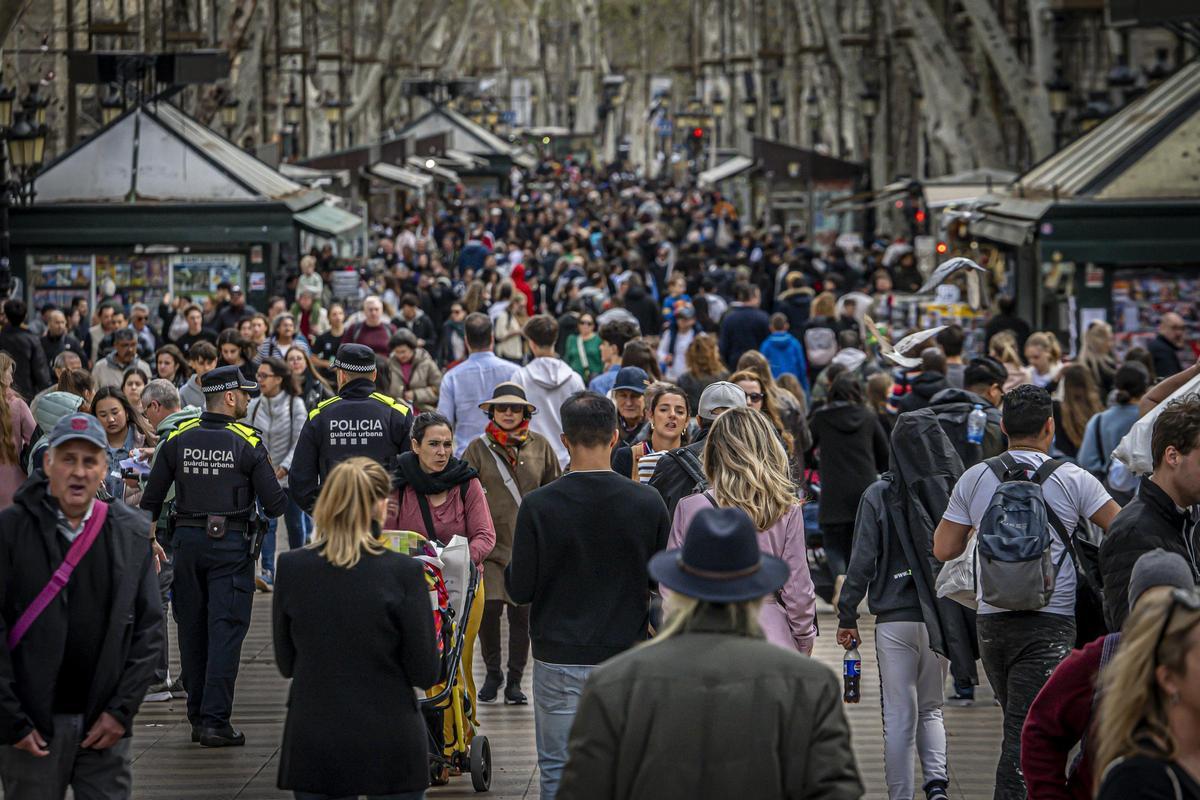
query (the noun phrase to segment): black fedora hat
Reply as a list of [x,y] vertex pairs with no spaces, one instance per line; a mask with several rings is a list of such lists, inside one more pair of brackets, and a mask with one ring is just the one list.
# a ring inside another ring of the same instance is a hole
[[666,588],[695,599],[719,603],[741,602],[766,596],[780,588],[786,581],[790,572],[788,565],[781,559],[760,552],[755,524],[743,510],[735,508],[704,508],[696,514],[689,526],[682,549],[665,551],[654,556],[649,563],[649,573]]

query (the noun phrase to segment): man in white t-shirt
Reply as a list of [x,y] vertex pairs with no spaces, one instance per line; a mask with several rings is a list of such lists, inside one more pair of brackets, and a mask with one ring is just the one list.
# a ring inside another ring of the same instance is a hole
[[[1008,611],[979,602],[977,623],[981,660],[1004,714],[1004,737],[996,775],[995,800],[1023,800],[1027,795],[1020,768],[1020,733],[1030,704],[1054,668],[1069,652],[1075,640],[1075,603],[1076,575],[1074,565],[1058,535],[1051,531],[1051,553],[1054,564],[1062,563],[1051,598],[1045,607],[1031,611]],[[1003,398],[1002,427],[1010,441],[1009,455],[1029,468],[1030,477],[1046,461],[1055,433],[1050,395],[1042,388],[1025,384],[1014,389]],[[943,562],[963,553],[970,533],[979,526],[1000,480],[985,461],[967,470],[955,485],[948,507],[934,534],[934,555]],[[1056,515],[1069,535],[1074,536],[1080,519],[1089,519],[1105,531],[1119,509],[1097,478],[1072,463],[1060,465],[1041,487],[1049,510]]]

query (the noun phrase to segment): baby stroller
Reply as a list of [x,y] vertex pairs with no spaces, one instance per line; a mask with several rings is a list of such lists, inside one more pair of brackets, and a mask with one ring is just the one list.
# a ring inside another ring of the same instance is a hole
[[439,653],[442,662],[441,682],[429,690],[419,703],[428,731],[431,784],[446,785],[452,776],[471,774],[473,788],[478,792],[489,791],[492,771],[490,746],[486,736],[478,735],[470,696],[465,683],[465,671],[472,668],[463,662],[469,618],[482,576],[471,560],[465,539],[456,536],[445,548],[415,532],[385,532],[383,538],[388,548],[409,554],[423,562],[432,602]]

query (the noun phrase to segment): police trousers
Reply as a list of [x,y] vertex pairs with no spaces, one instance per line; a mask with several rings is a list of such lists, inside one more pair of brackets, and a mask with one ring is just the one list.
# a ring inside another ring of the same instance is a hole
[[221,539],[211,539],[200,527],[180,527],[174,532],[174,579],[173,596],[179,632],[178,638],[184,684],[188,692],[187,713],[192,726],[222,728],[229,724],[242,644],[249,628],[254,590],[254,562],[250,559],[248,545],[242,532],[230,531]]

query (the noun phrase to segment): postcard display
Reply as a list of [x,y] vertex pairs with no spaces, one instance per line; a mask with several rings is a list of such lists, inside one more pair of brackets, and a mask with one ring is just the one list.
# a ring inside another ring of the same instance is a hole
[[1200,341],[1200,281],[1195,272],[1183,271],[1120,270],[1113,275],[1112,288],[1113,316],[1112,322],[1118,352],[1122,353],[1136,345],[1145,346],[1148,340],[1153,338],[1162,315],[1168,312],[1178,313],[1184,320],[1187,327],[1187,341],[1191,343]]
[[154,309],[168,290],[175,295],[186,295],[197,301],[213,293],[221,281],[244,285],[244,256],[237,254],[187,254],[93,255],[31,254],[27,260],[32,306],[37,309],[50,302],[64,308],[76,297],[84,297],[94,308],[97,297],[110,287],[123,304],[144,303]]

